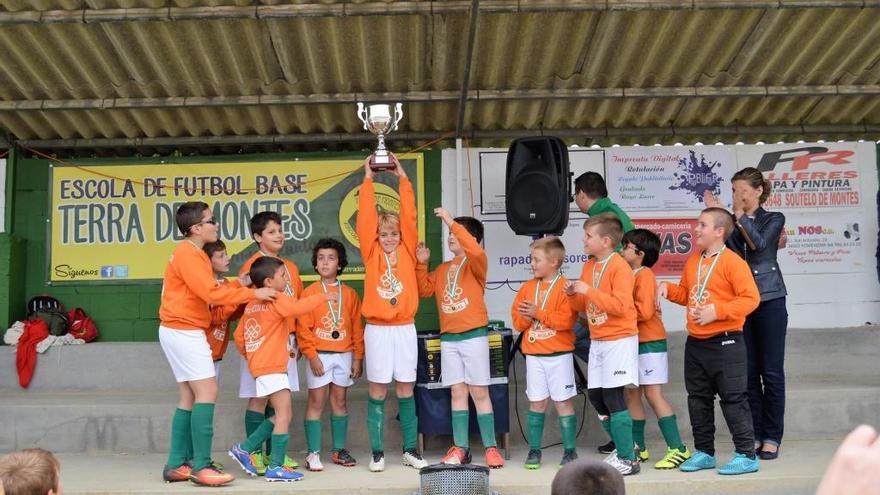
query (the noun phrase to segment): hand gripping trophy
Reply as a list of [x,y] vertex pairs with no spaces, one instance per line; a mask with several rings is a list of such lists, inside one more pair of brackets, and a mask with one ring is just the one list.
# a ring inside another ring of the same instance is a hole
[[362,103],[358,101],[358,117],[363,122],[364,128],[377,136],[378,140],[378,146],[370,161],[370,166],[372,170],[377,172],[381,171],[395,169],[395,166],[390,159],[388,151],[385,146],[385,136],[398,129],[398,124],[403,117],[402,103],[396,103],[395,107],[395,111],[393,119],[390,113],[391,106],[387,104],[374,104],[367,107]]

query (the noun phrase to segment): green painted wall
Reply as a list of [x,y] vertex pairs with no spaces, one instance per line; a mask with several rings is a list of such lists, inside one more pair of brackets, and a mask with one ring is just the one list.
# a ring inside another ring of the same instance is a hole
[[[0,235],[0,285],[0,300],[8,301],[8,309],[0,305],[0,324],[24,318],[26,301],[35,295],[46,293],[58,298],[67,308],[82,307],[95,321],[101,334],[100,341],[157,341],[160,283],[127,284],[87,283],[58,286],[47,285],[46,255],[48,210],[49,162],[45,160],[27,159],[12,156],[8,166],[13,167],[14,185],[12,199],[12,235]],[[69,161],[83,165],[94,164],[155,163],[161,159],[167,163],[238,162],[301,158],[362,157],[362,154],[342,153],[303,153],[299,154],[263,154],[199,157],[153,157],[138,159],[78,159]],[[441,203],[441,154],[439,150],[427,150],[425,154],[425,189],[426,211],[431,212]],[[432,267],[442,259],[441,239],[442,224],[432,213],[426,216],[426,238],[432,253]],[[416,323],[420,330],[438,329],[437,312],[433,300],[422,300]],[[361,282],[352,282],[355,288],[362,290]]]

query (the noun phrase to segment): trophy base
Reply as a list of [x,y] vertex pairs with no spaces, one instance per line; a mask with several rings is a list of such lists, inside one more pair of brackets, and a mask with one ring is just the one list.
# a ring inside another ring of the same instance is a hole
[[391,160],[388,155],[373,155],[370,160],[370,167],[372,171],[377,172],[385,171],[389,170],[393,170],[397,167]]

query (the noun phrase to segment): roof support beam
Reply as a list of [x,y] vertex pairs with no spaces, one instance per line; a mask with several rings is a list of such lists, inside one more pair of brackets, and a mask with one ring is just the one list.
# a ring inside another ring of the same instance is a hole
[[469,21],[469,27],[466,51],[466,57],[463,72],[461,92],[459,98],[457,124],[455,138],[461,138],[464,127],[464,121],[468,96],[471,69],[476,39],[476,33],[479,15],[479,0],[472,0]]
[[[463,99],[472,102],[485,102],[539,100],[628,99],[661,99],[696,98],[800,96],[880,96],[880,85],[823,85],[819,86],[752,86],[696,87],[620,88],[570,89],[551,89],[469,90],[464,86],[461,91],[422,91],[391,93],[340,93],[328,94],[194,97],[73,99],[0,100],[0,111],[104,110],[119,109],[229,107],[280,105],[346,104],[358,102],[380,102],[397,101],[411,103],[459,102],[458,129],[462,128],[463,112]],[[465,76],[469,78],[467,70]]]
[[[469,11],[471,2],[466,0],[445,1],[401,1],[390,3],[379,1],[359,3],[312,3],[285,5],[215,6],[142,8],[125,8],[58,10],[24,10],[13,12],[0,12],[0,25],[21,24],[93,23],[159,21],[254,19],[271,19],[293,17],[327,17],[409,15],[464,14]],[[579,3],[566,0],[484,0],[480,8],[483,13],[595,12],[614,11],[641,11],[672,10],[687,11],[721,9],[745,9],[880,8],[880,0],[618,0],[587,0]]]
[[[678,139],[689,141],[695,136],[726,137],[771,136],[799,136],[817,138],[842,135],[876,137],[880,136],[880,125],[856,124],[850,125],[749,126],[703,127],[678,128],[674,127],[618,128],[606,127],[575,129],[515,130],[477,130],[464,133],[470,140],[489,139],[508,139],[545,134],[563,138],[590,139],[601,142],[612,142],[616,139],[635,138],[670,140]],[[317,133],[311,134],[187,137],[121,138],[22,140],[16,142],[28,147],[42,149],[112,148],[166,147],[182,146],[224,146],[314,144],[367,143],[375,141],[375,135],[368,133]],[[452,132],[395,132],[388,137],[392,141],[422,141],[435,139],[444,134],[448,135],[447,140],[455,139]]]

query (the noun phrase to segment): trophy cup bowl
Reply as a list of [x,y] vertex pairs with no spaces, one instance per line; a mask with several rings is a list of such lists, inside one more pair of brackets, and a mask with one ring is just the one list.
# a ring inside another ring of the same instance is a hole
[[358,101],[358,117],[362,121],[364,129],[376,135],[378,140],[378,145],[375,152],[372,156],[370,162],[371,169],[376,172],[395,169],[385,145],[385,136],[396,130],[403,115],[402,103],[396,103],[394,117],[390,114],[391,104],[375,104],[367,106]]

